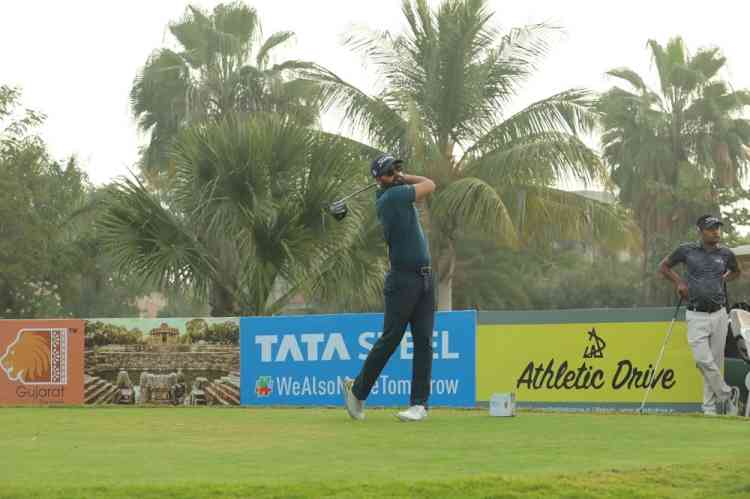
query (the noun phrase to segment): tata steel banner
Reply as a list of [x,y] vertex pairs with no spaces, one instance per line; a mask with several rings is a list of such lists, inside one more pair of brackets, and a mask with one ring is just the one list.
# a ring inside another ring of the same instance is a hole
[[79,320],[2,320],[0,324],[0,405],[32,405],[81,404],[83,400],[83,372],[84,322]]
[[[686,324],[677,321],[658,371],[653,368],[668,329],[671,311],[665,309],[661,315],[658,310],[640,311],[576,311],[572,313],[534,313],[514,316],[495,312],[494,318],[480,318],[477,334],[477,398],[485,402],[495,392],[515,392],[519,406],[575,410],[633,410],[638,408],[649,385],[653,387],[648,400],[647,410],[663,412],[699,410],[703,388],[702,379],[696,367],[686,340]],[[642,322],[626,321],[649,316],[657,320]]]
[[[356,377],[370,349],[382,334],[383,314],[340,314],[329,315],[266,317],[242,317],[240,325],[241,379],[241,404],[246,405],[277,405],[310,406],[340,405],[342,401],[342,382],[346,376]],[[471,311],[437,313],[433,335],[433,361],[430,404],[436,406],[474,407],[476,401],[475,378],[475,363],[476,313]],[[413,349],[411,334],[407,332],[374,386],[367,403],[371,406],[403,406],[409,403]]]

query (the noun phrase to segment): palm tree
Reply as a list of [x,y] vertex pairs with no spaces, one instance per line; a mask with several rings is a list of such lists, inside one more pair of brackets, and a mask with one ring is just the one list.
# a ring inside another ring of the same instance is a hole
[[98,225],[106,246],[119,268],[126,269],[163,288],[187,287],[209,300],[213,316],[269,314],[279,311],[296,293],[318,291],[324,296],[352,291],[341,283],[357,282],[358,299],[371,302],[379,294],[383,271],[382,263],[358,260],[352,248],[361,247],[366,211],[353,206],[347,219],[339,224],[326,216],[323,207],[360,184],[363,173],[360,145],[310,129],[282,116],[257,114],[251,121],[233,116],[196,125],[181,132],[174,143],[172,156],[176,169],[173,185],[173,205],[168,208],[137,179],[120,179],[104,204]]
[[272,51],[295,36],[289,31],[276,32],[262,41],[260,20],[255,9],[238,2],[218,5],[210,14],[192,6],[188,7],[183,18],[169,25],[169,30],[179,45],[179,49],[162,48],[151,55],[135,79],[131,91],[131,105],[140,129],[150,134],[150,143],[142,150],[141,169],[150,181],[155,182],[160,175],[169,177],[174,168],[168,161],[169,146],[179,130],[193,123],[211,119],[221,119],[231,113],[277,112],[293,116],[298,123],[314,123],[319,115],[318,90],[311,82],[292,78],[295,70],[308,65],[299,61],[290,60],[275,64],[270,63]]
[[[690,55],[682,39],[678,37],[670,40],[665,47],[651,39],[648,45],[658,78],[658,88],[652,89],[643,77],[629,68],[613,69],[607,73],[624,86],[615,86],[601,97],[599,104],[604,132],[602,136],[603,152],[623,205],[632,210],[641,234],[644,278],[651,274],[650,269],[701,212],[718,211],[719,189],[737,187],[748,166],[750,138],[750,121],[741,117],[744,108],[750,104],[750,91],[734,89],[718,75],[727,62],[717,48],[699,50],[696,54]],[[645,286],[646,298],[653,291],[652,286]]]
[[532,285],[539,280],[543,260],[534,251],[521,253],[501,246],[495,241],[483,239],[478,235],[473,237],[463,237],[456,245],[457,256],[455,277],[453,283],[453,304],[457,309],[514,310],[533,309]]
[[552,188],[557,180],[574,178],[587,183],[603,179],[603,170],[595,153],[584,144],[579,136],[592,130],[597,122],[590,109],[591,97],[586,90],[572,89],[541,100],[513,113],[509,110],[520,87],[533,75],[536,63],[547,53],[547,38],[555,29],[541,24],[514,29],[503,35],[491,23],[493,16],[485,0],[446,0],[434,11],[429,8],[426,0],[404,0],[402,8],[409,29],[399,36],[388,32],[353,34],[346,43],[363,54],[376,69],[385,88],[372,97],[324,68],[308,73],[322,83],[329,101],[343,107],[347,121],[366,133],[373,146],[399,154],[407,160],[409,167],[435,179],[439,190],[426,204],[424,212],[439,280],[439,309],[451,309],[452,282],[456,269],[456,243],[465,227],[476,227],[510,245],[537,239],[577,238],[591,229],[592,215],[605,222],[595,228],[600,234],[621,233],[622,215],[600,203]]

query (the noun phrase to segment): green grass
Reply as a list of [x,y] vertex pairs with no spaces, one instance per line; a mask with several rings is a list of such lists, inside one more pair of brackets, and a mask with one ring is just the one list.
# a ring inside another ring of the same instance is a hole
[[490,418],[485,411],[434,410],[427,421],[417,424],[398,423],[390,410],[369,411],[365,422],[350,421],[342,410],[317,409],[115,408],[4,408],[0,412],[0,497],[106,498],[319,497],[750,497],[750,453],[747,448],[750,425],[745,419],[692,416],[561,414],[525,412],[514,418]]

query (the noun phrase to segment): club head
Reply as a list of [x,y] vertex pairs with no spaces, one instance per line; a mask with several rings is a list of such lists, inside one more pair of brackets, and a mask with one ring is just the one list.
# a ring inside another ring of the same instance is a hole
[[346,216],[348,212],[348,208],[345,202],[341,201],[333,202],[329,207],[329,213],[338,221],[343,220]]

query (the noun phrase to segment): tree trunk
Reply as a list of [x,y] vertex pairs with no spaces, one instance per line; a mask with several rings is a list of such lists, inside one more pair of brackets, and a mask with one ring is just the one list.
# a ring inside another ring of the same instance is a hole
[[438,310],[445,311],[450,311],[452,308],[452,276],[444,279],[442,278],[439,279],[438,288]]
[[215,282],[212,286],[210,300],[210,305],[211,309],[210,313],[212,317],[229,317],[237,315],[238,308],[232,294],[221,284]]
[[454,247],[452,241],[449,240],[446,245],[441,248],[439,253],[437,270],[438,284],[438,310],[445,311],[452,310],[452,287],[456,256]]
[[649,236],[650,234],[645,224],[649,222],[641,222],[642,249],[641,276],[642,282],[642,293],[641,300],[642,304],[646,304],[650,303],[651,293],[650,294],[651,286],[651,279],[649,279],[648,269],[649,255]]

